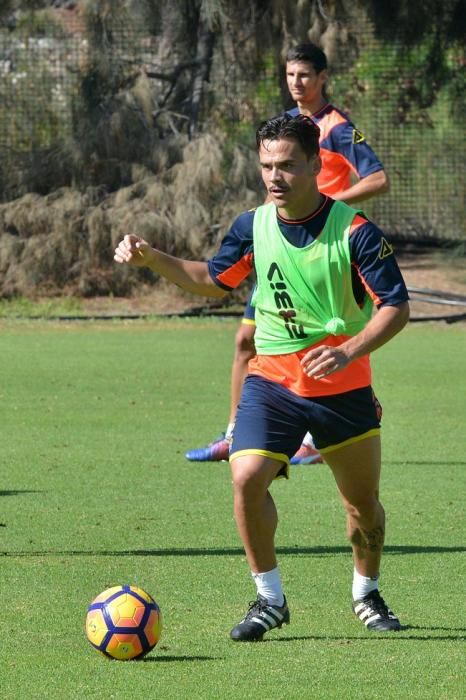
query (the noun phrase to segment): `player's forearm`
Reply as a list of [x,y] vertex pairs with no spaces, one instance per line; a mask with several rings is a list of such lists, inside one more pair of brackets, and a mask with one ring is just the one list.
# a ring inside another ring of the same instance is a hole
[[372,352],[386,343],[402,329],[409,319],[409,306],[407,301],[397,306],[390,306],[382,307],[360,333],[344,342],[336,347],[323,344],[310,349],[301,359],[301,364],[305,374],[316,379],[323,379],[329,375],[345,368],[353,361]]
[[218,298],[225,296],[226,292],[217,286],[210,275],[208,266],[206,262],[184,260],[167,254],[153,247],[145,240],[134,234],[126,234],[115,249],[114,260],[119,264],[126,264],[140,268],[145,267],[162,276],[190,293],[203,296]]
[[409,303],[405,302],[396,306],[384,306],[377,312],[363,330],[355,336],[350,338],[341,345],[339,349],[344,352],[350,362],[356,359],[372,352],[382,346],[386,343],[403,329],[409,319]]
[[147,263],[148,268],[172,282],[186,291],[196,295],[218,298],[225,296],[226,292],[215,284],[210,276],[207,263],[198,261],[190,261],[175,257],[153,248],[151,248]]
[[388,192],[389,188],[389,181],[385,171],[381,170],[371,174],[363,178],[346,190],[339,193],[332,198],[351,204],[366,200],[372,197]]

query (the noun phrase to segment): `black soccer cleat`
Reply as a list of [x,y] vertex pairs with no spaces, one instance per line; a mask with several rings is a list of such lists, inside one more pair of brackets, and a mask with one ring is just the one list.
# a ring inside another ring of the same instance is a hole
[[243,620],[231,630],[230,637],[235,641],[261,641],[264,634],[274,628],[281,628],[283,624],[289,624],[290,620],[290,614],[285,597],[283,606],[269,605],[264,597],[258,595],[256,600],[251,602],[247,612]]
[[354,601],[352,607],[353,611],[360,620],[364,623],[368,630],[381,632],[392,631],[399,631],[401,628],[400,621],[388,607],[380,594],[378,590],[374,590],[359,600]]

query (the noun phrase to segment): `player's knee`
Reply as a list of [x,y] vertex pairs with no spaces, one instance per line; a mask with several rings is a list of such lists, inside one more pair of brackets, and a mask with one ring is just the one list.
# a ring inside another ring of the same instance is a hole
[[249,500],[253,499],[261,499],[263,495],[267,491],[268,485],[264,480],[263,475],[260,470],[258,470],[245,466],[238,467],[232,462],[232,480],[235,493],[240,496]]
[[352,521],[359,523],[361,526],[366,527],[377,521],[384,520],[384,509],[378,498],[377,494],[374,493],[370,494],[366,494],[356,498],[352,499],[352,501],[345,501],[345,508]]
[[250,471],[242,470],[233,470],[233,486],[235,491],[244,494],[248,493],[252,494],[256,492],[259,484],[257,477],[257,475]]

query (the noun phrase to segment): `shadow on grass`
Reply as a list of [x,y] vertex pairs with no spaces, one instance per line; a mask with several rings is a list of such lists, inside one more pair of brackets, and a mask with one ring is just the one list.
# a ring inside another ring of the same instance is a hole
[[[344,644],[355,641],[360,642],[370,642],[383,640],[393,642],[410,640],[429,641],[453,641],[464,642],[466,639],[466,627],[431,627],[416,625],[402,625],[400,632],[369,632],[368,633],[350,637],[346,635],[342,636],[338,635],[310,634],[297,637],[282,637],[268,638],[262,641],[269,642],[298,642],[307,640],[340,642]],[[411,632],[418,629],[422,632],[431,632],[434,634],[403,634],[403,632]],[[438,635],[434,632],[448,632],[451,634],[443,635]]]
[[383,463],[389,463],[393,465],[410,466],[410,465],[417,466],[466,466],[466,461],[448,460],[433,460],[429,461],[425,460],[402,460],[402,461],[385,458]]
[[[456,640],[456,638],[466,640],[466,627],[459,627],[429,626],[407,625],[402,626],[402,631],[416,630],[432,632],[440,631],[445,632],[455,632],[462,633],[458,636],[451,637]],[[440,637],[434,636],[433,639],[442,639],[445,637]]]
[[[111,550],[63,550],[49,551],[45,550],[37,551],[0,551],[0,556],[34,557],[39,556],[109,556],[113,557],[124,556],[173,557],[244,556],[244,551],[241,547],[221,548],[174,548]],[[281,546],[276,549],[278,555],[307,555],[319,557],[339,555],[348,555],[351,551],[350,546],[316,546],[312,547],[304,546]],[[455,546],[387,545],[384,549],[384,555],[393,555],[447,553],[466,553],[466,546]]]
[[15,496],[23,494],[36,493],[42,493],[42,491],[38,490],[19,490],[13,489],[11,490],[0,490],[0,497],[5,496]]
[[175,656],[156,656],[145,657],[139,661],[142,663],[157,662],[155,663],[171,662],[208,661],[217,661],[222,657],[200,656],[189,656],[185,655]]
[[[339,642],[342,644],[350,643],[354,641],[361,642],[387,641],[389,642],[412,641],[455,641],[464,642],[466,639],[466,628],[428,627],[420,627],[413,625],[404,625],[399,632],[379,633],[370,633],[352,636],[344,635],[309,635],[268,638],[264,640],[267,643],[282,643],[300,641],[322,641]],[[434,632],[434,634],[403,634],[413,630],[420,630],[428,632]],[[439,635],[435,634],[435,630],[450,632],[452,634],[444,635]]]

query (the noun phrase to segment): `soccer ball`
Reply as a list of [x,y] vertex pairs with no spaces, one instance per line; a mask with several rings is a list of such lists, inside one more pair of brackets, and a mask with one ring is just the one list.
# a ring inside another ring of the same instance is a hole
[[155,600],[141,588],[130,585],[118,585],[106,589],[92,601],[88,608],[85,625],[85,633],[92,646],[99,652],[110,658],[120,660],[140,659],[155,647],[160,637],[162,626],[161,612]]

